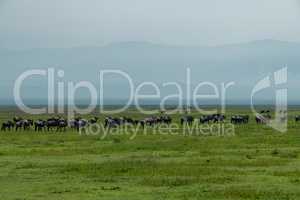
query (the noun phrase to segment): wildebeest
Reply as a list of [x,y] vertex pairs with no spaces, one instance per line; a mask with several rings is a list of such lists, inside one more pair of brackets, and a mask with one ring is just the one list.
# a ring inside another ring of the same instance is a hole
[[208,123],[212,122],[215,123],[220,122],[224,122],[225,118],[226,118],[225,115],[219,114],[213,114],[211,115],[202,115],[199,120],[199,122],[203,124],[204,123]]
[[257,124],[262,124],[266,122],[265,118],[261,115],[256,115],[255,119]]
[[68,128],[68,124],[67,120],[63,119],[59,119],[58,122],[57,131],[66,131],[67,126]]
[[76,129],[77,125],[75,124],[77,124],[77,120],[73,119],[69,120],[69,124],[68,122],[70,128],[75,129]]
[[75,119],[69,121],[69,126],[72,128],[77,130],[78,131],[83,128],[84,128],[89,124],[88,121],[89,120],[79,118],[75,118]]
[[111,128],[116,127],[122,124],[122,120],[118,118],[106,117],[105,120],[104,128],[105,127]]
[[202,124],[207,123],[209,123],[211,121],[211,117],[210,116],[202,115],[204,116],[200,116],[199,122]]
[[148,117],[142,120],[136,122],[139,122],[136,124],[141,124],[142,126],[146,125],[151,126],[161,124],[166,124],[168,125],[172,123],[172,119],[171,117],[167,115],[162,115],[164,116],[154,116]]
[[265,124],[271,119],[271,115],[269,114],[263,115],[257,114],[255,118],[257,124]]
[[170,124],[172,123],[172,118],[170,116],[166,115],[162,116],[161,115],[158,119],[158,121],[159,123]]
[[95,117],[91,119],[87,122],[90,124],[96,124],[99,118],[97,117]]
[[29,119],[28,120],[26,119],[22,119],[18,120],[20,121],[16,120],[15,125],[15,130],[18,131],[18,130],[23,128],[23,130],[29,130],[32,125],[33,127],[33,120]]
[[81,119],[77,120],[77,124],[76,122],[77,126],[77,130],[78,130],[87,126],[88,125],[88,121],[84,119]]
[[296,116],[295,117],[295,122],[299,122],[300,120],[300,116],[298,115]]
[[46,125],[48,131],[53,130],[53,128],[56,128],[57,131],[58,124],[59,122],[58,123],[59,118],[49,118],[48,120],[47,118]]
[[144,119],[145,125],[153,126],[154,125],[157,123],[157,118],[155,117],[149,117]]
[[66,131],[66,129],[68,125],[68,124],[67,120],[66,120],[62,118],[58,117],[56,118],[51,118],[46,121],[46,126],[48,131],[55,129],[57,130],[55,131]]
[[194,117],[192,116],[184,116],[183,118],[182,116],[180,120],[181,124],[181,125],[188,124],[188,125],[192,125],[194,121]]
[[234,124],[247,124],[249,121],[249,116],[247,115],[235,115],[231,117],[231,123]]
[[10,130],[14,127],[14,123],[12,121],[9,121],[2,123],[1,129],[2,131],[6,131],[7,129]]
[[137,126],[138,124],[141,125],[142,128],[146,127],[145,126],[145,121],[143,120],[137,120],[136,123]]
[[125,117],[121,117],[120,120],[117,120],[121,123],[119,124],[129,124],[133,125],[137,124],[137,120],[131,119],[133,118]]
[[35,121],[34,123],[34,127],[35,131],[41,131],[45,129],[46,127],[46,121],[44,120],[38,119],[40,120]]
[[214,123],[219,122],[224,122],[226,118],[225,115],[221,114],[214,114],[213,117],[213,122],[216,122]]

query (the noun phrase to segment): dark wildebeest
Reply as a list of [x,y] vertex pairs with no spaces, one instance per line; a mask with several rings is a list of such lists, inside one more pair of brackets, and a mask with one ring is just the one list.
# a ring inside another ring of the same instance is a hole
[[224,122],[225,118],[226,118],[225,115],[219,114],[213,114],[211,115],[204,115],[200,117],[199,122],[203,124],[205,123],[209,123],[211,122],[215,123],[220,122]]
[[135,121],[131,118],[124,116],[120,118],[122,119],[121,120],[125,123],[133,124],[134,122]]
[[29,119],[27,120],[23,120],[23,130],[29,130],[32,125],[33,127],[33,120]]
[[255,119],[257,124],[265,124],[271,119],[271,115],[269,114],[265,114],[267,115],[256,115]]
[[211,117],[207,115],[202,115],[204,116],[200,116],[199,123],[204,124],[205,123],[209,123],[211,121]]
[[2,123],[1,129],[2,131],[6,131],[7,129],[10,130],[14,127],[14,123],[12,121],[9,121]]
[[116,127],[120,125],[121,125],[121,120],[117,118],[107,117],[106,116],[105,121],[104,127],[107,128],[105,127],[112,128]]
[[46,121],[44,120],[38,119],[40,120],[35,121],[34,124],[35,131],[41,131],[45,129],[46,127]]
[[58,120],[57,131],[66,131],[66,129],[68,125],[68,124],[67,120],[63,119],[60,119]]
[[135,120],[131,121],[131,119],[129,122],[125,122],[132,125],[138,125],[142,127],[143,129],[145,126],[145,122],[146,124],[145,120]]
[[145,121],[143,120],[138,120],[135,122],[138,126],[138,124],[141,125],[142,128],[146,127],[145,126]]
[[221,114],[216,114],[212,115],[212,117],[214,119],[212,119],[214,123],[220,122],[224,122],[226,118],[225,115]]
[[69,126],[72,128],[77,130],[78,131],[83,128],[85,128],[89,123],[87,122],[89,121],[84,119],[78,118],[74,119],[69,121]]
[[15,124],[15,130],[18,131],[18,129],[22,129],[23,127],[23,130],[29,130],[32,125],[33,127],[33,120],[28,119],[30,120],[23,119],[25,120],[21,119],[23,120],[16,121]]
[[129,124],[134,125],[138,122],[137,121],[132,119],[133,118],[125,117],[121,117],[120,120],[116,120],[115,118],[116,121],[120,121],[120,124]]
[[264,124],[266,121],[264,117],[260,115],[256,115],[255,119],[257,124]]
[[71,119],[73,120],[69,120],[69,127],[73,129],[77,129],[77,120],[75,119]]
[[20,117],[14,117],[13,120],[15,124],[15,126],[16,132],[20,127],[21,129],[23,125],[22,124],[22,120],[24,120]]
[[56,128],[57,131],[59,123],[59,118],[51,118],[46,121],[46,126],[48,131],[53,130],[53,128]]
[[158,121],[156,117],[147,117],[149,118],[145,118],[144,121],[145,125],[153,126],[153,125],[157,124]]
[[66,131],[66,129],[68,125],[68,124],[67,120],[66,120],[62,118],[51,118],[46,121],[46,126],[48,131],[55,129],[57,130],[55,131]]
[[299,122],[300,120],[300,116],[298,115],[296,116],[295,117],[295,122]]
[[249,116],[247,115],[235,115],[231,117],[231,123],[234,124],[247,124],[249,121]]
[[160,117],[159,118],[160,123],[167,124],[168,124],[168,125],[172,123],[172,118],[169,116],[165,115]]
[[188,125],[192,125],[194,121],[194,117],[192,116],[185,116],[180,119],[181,125],[188,124]]
[[98,117],[95,117],[91,119],[87,122],[90,124],[96,124],[98,121]]

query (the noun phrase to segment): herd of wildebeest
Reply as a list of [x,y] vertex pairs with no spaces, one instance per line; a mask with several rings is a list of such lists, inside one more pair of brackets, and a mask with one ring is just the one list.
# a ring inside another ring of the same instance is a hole
[[[79,117],[74,119],[70,120],[60,117],[52,117],[46,120],[42,119],[35,120],[29,119],[24,119],[20,117],[14,117],[13,119],[2,123],[1,131],[7,131],[13,130],[17,131],[22,130],[30,130],[32,129],[36,131],[64,131],[68,128],[78,131],[80,129],[98,123],[98,117],[94,117],[90,119],[84,119]],[[138,120],[127,117],[105,117],[104,123],[104,127],[109,128],[117,127],[123,125],[129,124],[134,125],[139,125],[144,128],[146,126],[151,126],[161,124],[167,124],[167,125],[172,123],[172,118],[168,115],[163,114],[160,116],[153,116]],[[190,115],[186,115],[180,118],[180,125],[186,125],[184,124],[190,125],[197,121],[202,124],[211,123],[220,123],[225,122],[226,116],[222,114],[213,114],[211,115],[203,115],[198,118]],[[271,119],[270,110],[263,110],[255,118],[256,124],[265,124]],[[230,122],[237,125],[240,124],[249,124],[249,115],[232,115],[230,118]],[[300,121],[300,116],[295,116],[295,120],[296,122]]]

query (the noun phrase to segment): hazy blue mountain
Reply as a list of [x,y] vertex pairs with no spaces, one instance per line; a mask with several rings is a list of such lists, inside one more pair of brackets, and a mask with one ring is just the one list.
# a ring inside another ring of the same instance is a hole
[[[241,44],[237,44],[211,47],[187,46],[178,46],[154,44],[145,42],[133,42],[115,43],[100,47],[84,47],[64,48],[42,49],[18,50],[10,50],[0,49],[0,64],[2,71],[0,75],[1,79],[0,88],[1,86],[0,95],[1,99],[11,99],[14,81],[22,72],[28,69],[44,69],[50,67],[65,70],[65,81],[72,81],[87,80],[99,85],[99,71],[105,69],[120,69],[128,73],[136,84],[144,81],[153,81],[159,84],[164,82],[175,81],[182,83],[185,87],[185,76],[186,68],[189,67],[192,73],[192,84],[194,85],[200,82],[207,81],[217,83],[235,81],[237,86],[233,88],[231,95],[233,99],[245,99],[249,98],[249,91],[257,81],[264,77],[285,66],[288,66],[289,74],[289,88],[292,94],[289,96],[293,99],[297,99],[300,95],[296,94],[300,76],[300,44],[288,42],[271,40],[262,40]],[[36,78],[29,81],[27,81],[24,87],[24,96],[32,98],[40,98],[45,94],[46,82],[43,78]],[[117,78],[111,78],[105,82],[107,85],[107,93],[108,97],[122,98],[128,92],[123,88],[125,82]]]

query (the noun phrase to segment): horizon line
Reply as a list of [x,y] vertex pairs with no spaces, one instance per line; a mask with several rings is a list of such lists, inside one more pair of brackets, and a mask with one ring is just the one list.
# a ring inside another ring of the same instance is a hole
[[285,40],[266,38],[264,39],[260,39],[243,41],[239,42],[232,42],[216,44],[211,45],[205,44],[197,44],[193,45],[187,44],[173,44],[161,42],[156,42],[144,40],[140,40],[134,41],[134,40],[110,42],[105,43],[101,45],[102,44],[97,44],[95,45],[91,44],[81,45],[77,45],[66,47],[38,47],[18,48],[10,48],[8,47],[0,48],[0,50],[17,51],[35,50],[46,49],[65,49],[86,48],[101,48],[114,46],[126,44],[146,44],[154,46],[169,47],[173,47],[200,48],[214,48],[230,46],[243,45],[262,42],[277,42],[281,43],[298,44],[300,45],[300,41]]

